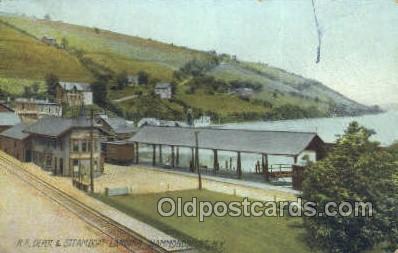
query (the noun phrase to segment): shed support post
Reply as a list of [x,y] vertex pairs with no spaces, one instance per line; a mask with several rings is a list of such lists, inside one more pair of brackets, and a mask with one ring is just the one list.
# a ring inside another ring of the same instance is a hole
[[136,158],[135,156],[136,160],[136,164],[140,163],[139,162],[139,144],[137,141],[136,146]]
[[194,165],[195,161],[194,148],[191,148],[191,157],[190,168],[192,172],[195,172]]
[[132,154],[133,154],[132,158],[132,162],[136,163],[135,162],[136,158],[135,159],[136,155],[135,149],[135,145],[133,142],[132,149]]
[[199,149],[197,146],[195,149],[195,156],[194,167],[195,169],[198,173],[200,176],[200,166],[199,153]]
[[237,152],[237,174],[239,179],[243,178],[242,177],[241,161],[241,152]]
[[153,150],[152,165],[155,166],[156,164],[156,146],[157,145],[153,144]]
[[214,149],[213,151],[214,155],[214,164],[213,166],[215,174],[219,169],[218,154],[218,150]]
[[179,167],[179,148],[177,145],[176,150],[176,167]]
[[163,162],[162,155],[162,146],[163,145],[159,144],[159,163],[161,166]]
[[175,168],[175,151],[174,146],[171,146],[171,167],[174,168]]
[[265,178],[266,181],[269,181],[269,177],[268,164],[268,156],[266,154],[262,154],[262,168],[263,174]]

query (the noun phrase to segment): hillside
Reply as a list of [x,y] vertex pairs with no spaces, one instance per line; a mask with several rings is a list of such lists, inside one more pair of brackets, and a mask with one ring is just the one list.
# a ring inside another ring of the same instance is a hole
[[[44,77],[49,73],[56,74],[62,80],[93,82],[99,74],[111,77],[108,86],[108,92],[110,100],[136,95],[134,99],[115,104],[119,112],[134,120],[144,116],[160,117],[170,119],[183,119],[187,108],[193,108],[196,114],[205,112],[222,121],[264,119],[275,119],[353,114],[358,114],[370,111],[368,107],[359,104],[347,98],[316,81],[305,78],[265,64],[242,62],[228,55],[199,51],[146,39],[116,33],[99,29],[79,26],[53,21],[0,14],[0,55],[2,60],[0,64],[0,86],[3,90],[16,95],[22,93],[23,86],[37,82],[44,86]],[[148,72],[150,79],[146,87],[130,87],[115,89],[115,84],[119,73],[125,72],[131,75],[135,75],[141,71]],[[176,84],[175,98],[169,101],[162,101],[152,95],[153,85],[158,81],[168,81]],[[237,87],[256,87],[254,94],[250,99],[240,97],[232,90]],[[39,40],[44,36],[55,37],[58,46],[49,46]],[[188,72],[197,66],[200,70],[200,74]]]

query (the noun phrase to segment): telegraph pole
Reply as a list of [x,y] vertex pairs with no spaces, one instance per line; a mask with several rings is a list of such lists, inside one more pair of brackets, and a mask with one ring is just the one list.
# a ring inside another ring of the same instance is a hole
[[199,160],[199,152],[198,137],[199,131],[195,131],[195,163],[194,161],[195,166],[194,167],[196,168],[198,175],[198,186],[199,190],[202,190],[202,182],[200,169]]
[[94,179],[93,162],[93,156],[94,144],[95,146],[93,139],[94,118],[94,113],[93,108],[91,108],[90,113],[90,144],[91,142],[90,149],[90,187],[92,194],[94,191]]

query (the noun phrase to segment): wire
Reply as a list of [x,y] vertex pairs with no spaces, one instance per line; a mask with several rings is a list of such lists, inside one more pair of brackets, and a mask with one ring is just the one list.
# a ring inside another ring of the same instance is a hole
[[321,50],[322,34],[322,30],[321,30],[317,15],[316,11],[315,4],[314,0],[310,0],[312,1],[313,12],[314,14],[314,18],[316,29],[317,34],[318,38],[318,44],[316,56],[316,63],[317,65],[320,61],[321,55]]

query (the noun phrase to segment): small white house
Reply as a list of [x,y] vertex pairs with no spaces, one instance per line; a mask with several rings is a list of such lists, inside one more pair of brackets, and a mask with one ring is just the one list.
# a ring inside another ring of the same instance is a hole
[[210,116],[203,115],[199,118],[194,120],[194,127],[206,127],[210,125],[211,124],[211,120]]
[[136,75],[128,75],[127,78],[128,82],[128,86],[134,86],[138,84],[138,76]]
[[157,83],[155,87],[155,94],[160,96],[161,99],[171,99],[172,95],[172,87],[170,83]]
[[159,120],[155,118],[142,118],[137,124],[138,127],[147,126],[147,125],[152,126],[160,126],[160,120]]
[[92,90],[90,84],[86,83],[66,82],[58,82],[56,89],[56,99],[57,103],[64,103],[70,106],[93,105],[93,95]]

